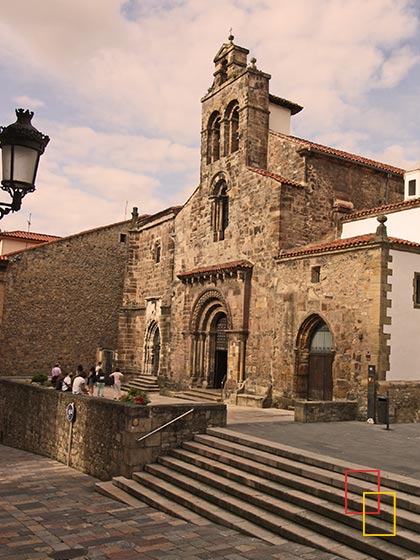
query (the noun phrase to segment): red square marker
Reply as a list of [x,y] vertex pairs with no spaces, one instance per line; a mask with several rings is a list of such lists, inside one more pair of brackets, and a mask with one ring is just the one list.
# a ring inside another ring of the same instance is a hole
[[[354,514],[358,514],[363,515],[363,511],[348,511],[348,473],[361,472],[372,472],[377,473],[377,492],[380,492],[380,470],[376,469],[349,469],[345,471],[345,482],[344,487],[345,491],[344,504],[345,513],[350,515]],[[376,515],[380,514],[380,494],[378,494],[378,511],[366,512],[365,511],[365,515]]]

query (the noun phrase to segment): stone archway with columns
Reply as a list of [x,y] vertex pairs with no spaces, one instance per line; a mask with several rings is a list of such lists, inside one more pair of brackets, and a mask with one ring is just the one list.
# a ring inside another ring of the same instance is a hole
[[224,388],[227,393],[234,391],[238,383],[245,379],[246,344],[248,333],[249,301],[252,269],[253,265],[247,261],[237,261],[194,270],[179,274],[178,277],[185,286],[185,301],[189,307],[185,310],[189,316],[190,352],[189,360],[190,380],[191,385],[218,388]]
[[[195,303],[192,314],[190,327],[191,337],[191,376],[193,385],[220,388],[224,383],[228,374],[229,352],[229,332],[233,328],[231,312],[220,290],[210,289],[201,294]],[[226,353],[225,365],[221,364],[222,353]],[[223,335],[223,349],[218,348]],[[221,371],[224,367],[226,371]],[[224,328],[220,328],[222,324]]]

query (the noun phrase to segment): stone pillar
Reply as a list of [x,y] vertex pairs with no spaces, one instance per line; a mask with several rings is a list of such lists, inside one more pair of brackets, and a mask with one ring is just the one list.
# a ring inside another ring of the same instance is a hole
[[202,382],[204,378],[205,372],[204,366],[205,362],[205,333],[199,333],[198,348],[198,383]]
[[191,335],[191,353],[190,358],[191,380],[191,384],[193,384],[197,381],[198,373],[198,334]]
[[296,361],[294,381],[294,389],[295,397],[298,398],[305,399],[307,396],[307,389],[309,366],[309,351],[306,349],[296,349]]
[[245,378],[245,368],[246,346],[246,334],[240,334],[239,337],[239,376],[238,380],[239,382],[243,382]]

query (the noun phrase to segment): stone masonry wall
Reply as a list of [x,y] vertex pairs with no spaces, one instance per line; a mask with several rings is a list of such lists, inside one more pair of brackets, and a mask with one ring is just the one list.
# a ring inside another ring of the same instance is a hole
[[294,421],[306,423],[315,422],[333,422],[352,421],[356,420],[357,416],[358,403],[354,401],[301,401],[297,400],[294,405],[295,407]]
[[387,391],[389,395],[390,405],[389,409],[391,421],[395,420],[400,423],[411,422],[420,422],[420,382],[396,381],[380,381],[378,384],[378,396],[386,396]]
[[[149,406],[141,406],[92,397],[66,394],[52,389],[19,382],[0,379],[0,443],[49,457],[67,464],[67,457],[70,426],[66,418],[66,407],[71,402],[75,402],[76,412],[73,430],[70,460],[70,466],[103,480],[108,480],[115,476],[131,476],[133,471],[142,469],[145,464],[155,461],[158,456],[192,438],[194,433],[205,433],[206,427],[226,426],[226,407],[222,404],[207,404],[195,403],[191,406],[184,404]],[[140,443],[137,439],[192,408],[194,412]]]
[[[174,259],[174,245],[173,241],[174,227],[174,212],[170,210],[161,216],[147,220],[136,228],[131,230],[129,236],[129,248],[125,275],[123,301],[121,309],[119,322],[118,361],[119,367],[126,373],[141,373],[143,369],[144,348],[146,332],[152,321],[156,321],[159,326],[161,339],[159,372],[163,376],[167,374],[168,366],[170,327],[170,316]],[[156,246],[160,245],[160,253],[159,262],[156,262]]]
[[95,364],[97,348],[115,349],[117,341],[118,316],[122,295],[123,278],[126,254],[126,244],[120,241],[120,234],[128,231],[128,221],[65,238],[49,244],[29,249],[13,257],[9,263],[5,279],[5,294],[3,320],[0,331],[0,374],[9,376],[42,373],[49,374],[55,361],[59,361],[65,371],[81,363],[85,368]]
[[391,203],[403,200],[404,192],[403,177],[344,160],[318,154],[304,155],[297,153],[302,146],[295,138],[270,132],[269,139],[269,170],[282,176],[302,183],[302,189],[283,185],[281,204],[281,232],[280,243],[282,248],[288,248],[307,245],[334,238],[336,233],[334,227],[333,206],[335,200],[345,200],[353,203],[355,211],[368,208],[372,208],[385,201]]
[[[280,184],[273,180],[259,175],[231,162],[229,176],[226,172],[228,186],[229,206],[229,224],[225,231],[225,239],[214,242],[211,224],[211,201],[208,195],[208,183],[203,183],[176,218],[176,238],[174,295],[172,307],[171,342],[171,372],[176,380],[188,380],[190,368],[191,344],[189,327],[193,305],[201,293],[215,287],[223,292],[228,305],[233,309],[237,308],[237,299],[242,289],[239,285],[235,286],[228,282],[205,280],[193,288],[184,285],[176,278],[176,274],[217,264],[248,260],[253,263],[251,296],[253,306],[255,301],[267,301],[267,290],[271,283],[271,269],[274,263],[273,257],[278,253],[280,199],[279,198]],[[267,316],[264,322],[264,329],[271,318]],[[234,329],[240,328],[241,324],[235,323]]]
[[[380,244],[372,244],[370,249],[365,247],[361,250],[354,249],[325,255],[306,255],[304,259],[281,259],[278,263],[278,272],[274,299],[271,306],[275,311],[275,324],[279,327],[272,335],[272,347],[271,354],[273,358],[274,400],[281,404],[290,404],[292,395],[296,361],[295,350],[298,344],[297,336],[302,323],[313,314],[319,315],[328,326],[333,336],[335,355],[333,365],[333,395],[335,399],[357,399],[361,383],[367,375],[367,366],[371,363],[376,363],[383,344],[383,335],[380,331],[382,250]],[[313,266],[320,266],[320,282],[311,283],[311,270]],[[254,345],[249,344],[249,354],[258,353],[261,343],[256,339]],[[253,333],[253,321],[249,328]]]

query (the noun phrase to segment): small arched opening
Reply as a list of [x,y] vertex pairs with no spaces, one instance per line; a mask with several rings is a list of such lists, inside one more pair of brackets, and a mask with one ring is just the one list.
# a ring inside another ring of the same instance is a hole
[[161,340],[159,327],[156,321],[152,321],[149,325],[146,333],[144,351],[144,373],[156,376],[159,374],[160,357]]
[[227,108],[225,114],[225,154],[230,154],[236,152],[239,148],[239,106],[236,100],[230,103]]
[[223,178],[222,180],[218,181],[213,190],[211,198],[213,203],[211,217],[214,241],[224,240],[225,236],[225,231],[228,225],[229,219],[229,205],[228,190],[226,182]]
[[219,112],[215,111],[210,117],[208,122],[207,133],[207,162],[208,164],[218,160],[220,157],[221,123],[221,118]]

